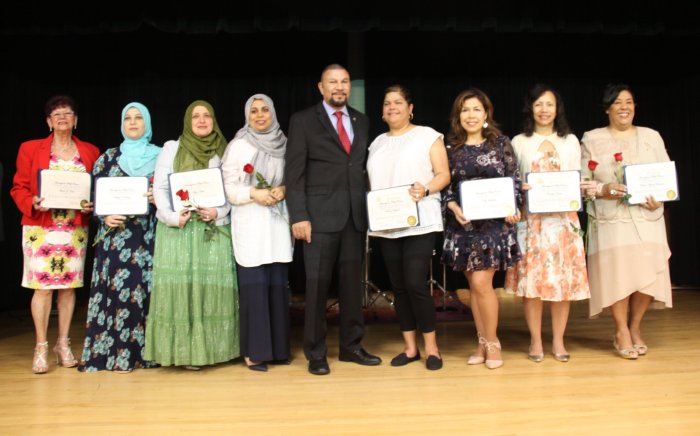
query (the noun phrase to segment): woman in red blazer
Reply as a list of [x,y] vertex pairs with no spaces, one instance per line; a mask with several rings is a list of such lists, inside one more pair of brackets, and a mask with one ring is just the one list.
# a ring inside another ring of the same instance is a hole
[[85,256],[87,247],[89,215],[92,211],[92,203],[85,204],[81,210],[49,209],[40,205],[44,199],[38,196],[38,174],[43,169],[90,172],[100,152],[96,146],[79,140],[73,133],[78,121],[74,100],[67,96],[54,96],[45,104],[46,120],[51,133],[47,138],[24,142],[19,148],[11,195],[22,214],[22,247],[24,258],[22,286],[34,290],[31,307],[36,333],[36,343],[32,367],[33,372],[38,374],[48,372],[47,356],[48,352],[47,329],[54,288],[58,290],[58,336],[54,351],[59,365],[72,367],[78,364],[72,353],[68,334],[75,304],[75,288],[83,286]]

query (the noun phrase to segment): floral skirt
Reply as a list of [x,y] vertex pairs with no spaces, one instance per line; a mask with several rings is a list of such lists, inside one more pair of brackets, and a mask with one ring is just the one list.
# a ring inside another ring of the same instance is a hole
[[147,319],[144,358],[165,365],[205,365],[228,361],[239,356],[239,315],[237,281],[231,239],[216,231],[211,239],[205,236],[206,224],[193,219],[183,228],[169,227],[161,222],[157,224],[154,259],[153,282],[149,312]]
[[[88,231],[87,226],[74,226],[73,220],[64,215],[64,219],[54,219],[53,224],[48,227],[24,225],[22,229],[22,245],[24,260],[22,286],[31,289],[66,289],[83,287],[84,278],[84,269],[88,238]],[[74,210],[67,213],[74,214]]]

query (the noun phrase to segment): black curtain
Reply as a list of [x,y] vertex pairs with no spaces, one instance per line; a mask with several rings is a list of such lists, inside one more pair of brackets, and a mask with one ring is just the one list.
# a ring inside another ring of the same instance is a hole
[[[230,139],[244,121],[243,106],[249,96],[260,91],[273,97],[284,130],[292,113],[317,102],[320,97],[316,85],[322,67],[333,62],[347,63],[354,76],[366,80],[366,112],[370,116],[372,136],[382,133],[381,104],[384,87],[399,82],[412,90],[417,122],[448,133],[447,119],[453,98],[464,88],[476,86],[487,92],[494,102],[496,119],[509,137],[520,132],[522,99],[529,86],[542,81],[557,87],[565,100],[568,116],[576,134],[607,124],[600,101],[603,86],[610,81],[630,83],[638,101],[635,123],[659,130],[678,169],[681,201],[668,205],[669,242],[672,250],[671,269],[674,285],[700,285],[697,220],[699,192],[692,173],[699,160],[692,130],[699,118],[700,70],[676,57],[679,47],[696,47],[699,41],[697,26],[685,31],[639,21],[621,29],[595,21],[547,26],[531,21],[530,26],[495,24],[487,19],[468,21],[436,15],[433,21],[399,17],[395,20],[355,21],[296,17],[240,22],[244,32],[228,32],[233,24],[211,28],[212,21],[178,20],[153,25],[121,23],[115,20],[77,32],[77,24],[60,27],[14,27],[3,24],[0,71],[2,111],[0,122],[3,142],[0,157],[6,173],[2,181],[2,209],[6,236],[0,247],[5,254],[2,269],[6,292],[0,308],[26,307],[30,294],[19,287],[22,268],[19,215],[9,195],[19,143],[48,135],[42,106],[50,95],[66,92],[77,99],[79,114],[78,136],[105,149],[120,144],[120,109],[130,101],[139,100],[152,110],[155,144],[177,138],[182,128],[184,110],[193,99],[206,99],[212,103],[223,131]],[[90,273],[92,259],[88,259],[85,272]],[[296,283],[294,291],[301,292],[304,286]],[[382,275],[380,264],[372,269]]]

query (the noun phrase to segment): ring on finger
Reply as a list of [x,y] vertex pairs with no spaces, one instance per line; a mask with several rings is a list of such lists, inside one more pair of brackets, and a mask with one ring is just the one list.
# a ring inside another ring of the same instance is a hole
[[610,190],[611,195],[615,195],[617,194],[617,190],[613,189]]

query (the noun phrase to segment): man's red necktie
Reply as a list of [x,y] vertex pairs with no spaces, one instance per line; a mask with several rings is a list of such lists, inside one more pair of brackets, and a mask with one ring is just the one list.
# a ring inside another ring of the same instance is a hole
[[350,152],[351,146],[351,142],[347,133],[344,127],[342,120],[343,112],[341,111],[336,111],[335,114],[337,118],[337,129],[340,140],[347,154],[351,153]]

